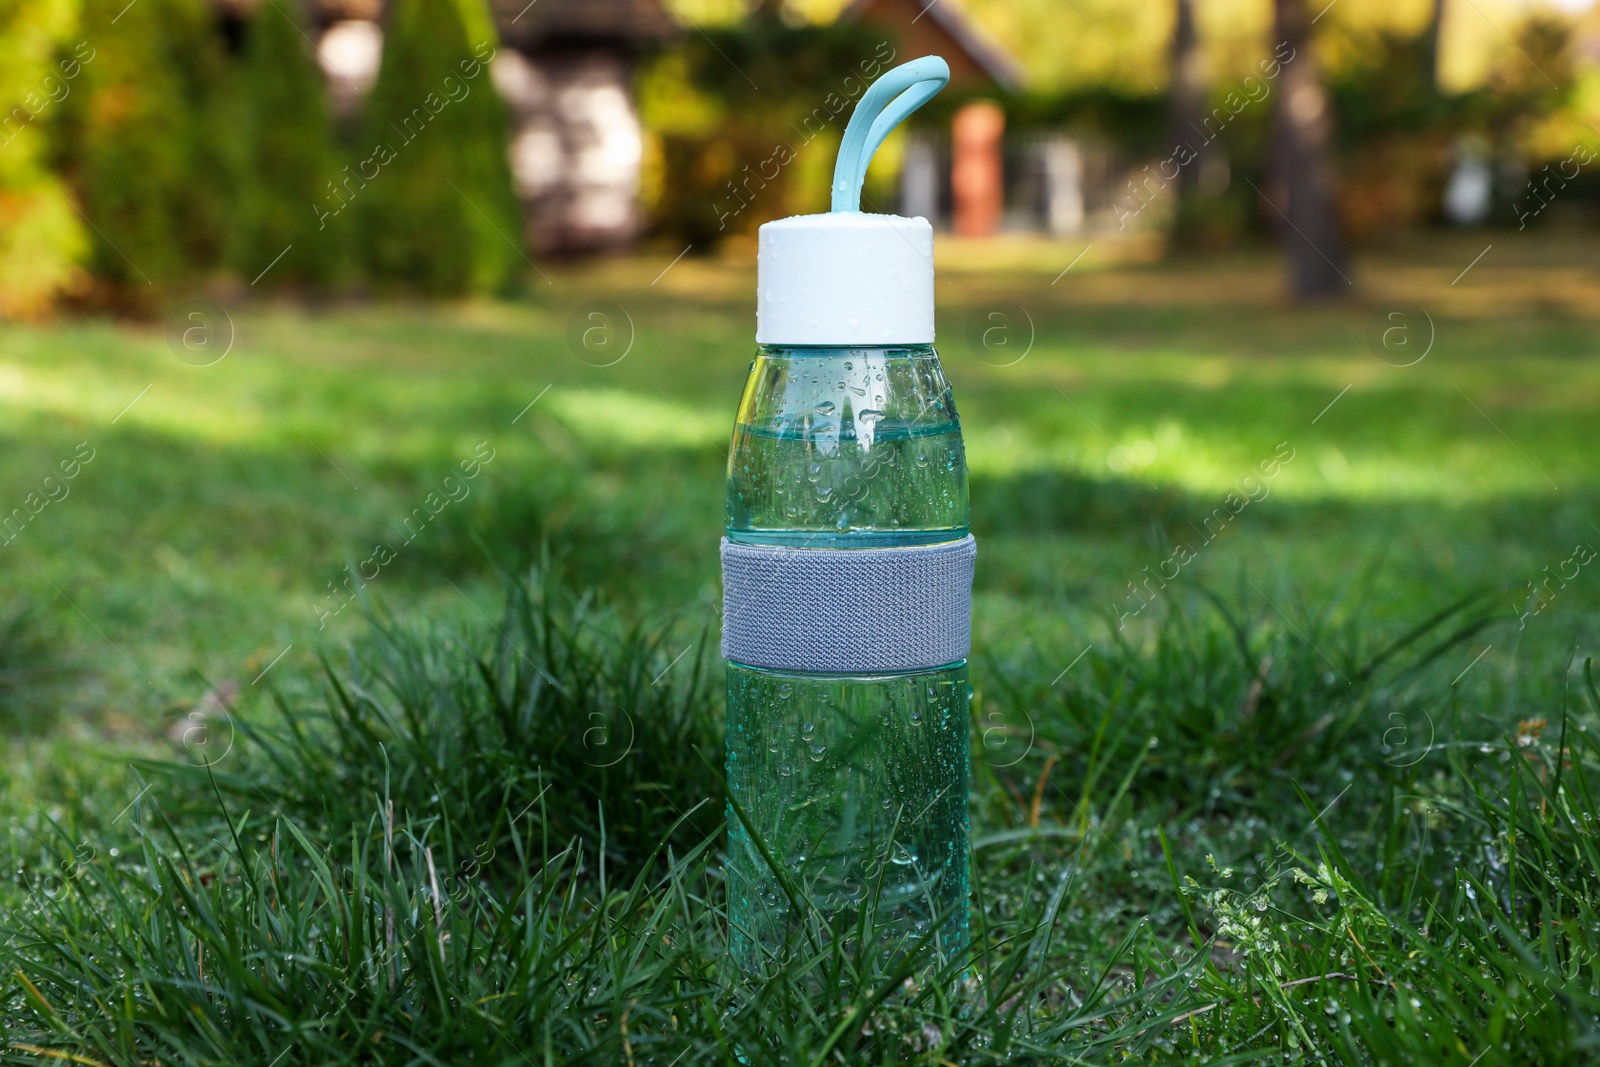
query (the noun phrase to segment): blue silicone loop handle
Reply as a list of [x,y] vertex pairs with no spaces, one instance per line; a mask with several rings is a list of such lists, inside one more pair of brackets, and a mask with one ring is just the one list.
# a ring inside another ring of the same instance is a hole
[[893,128],[938,93],[949,82],[949,67],[941,56],[926,56],[898,66],[884,73],[867,91],[855,109],[844,133],[833,177],[831,211],[836,212],[860,212],[861,189],[872,157]]

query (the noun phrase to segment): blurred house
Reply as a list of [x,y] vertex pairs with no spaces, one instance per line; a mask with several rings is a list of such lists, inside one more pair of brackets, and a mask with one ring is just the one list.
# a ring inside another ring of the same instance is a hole
[[[948,222],[964,236],[987,236],[998,230],[1004,206],[1003,113],[992,104],[977,102],[962,107],[954,117],[948,139],[922,130],[910,133],[901,173],[901,215],[926,217],[937,226]],[[982,35],[971,20],[954,5],[943,0],[929,4],[924,0],[855,0],[841,13],[841,21],[859,22],[881,29],[897,42],[901,57],[940,55],[949,63],[952,88],[982,92],[1019,90],[1024,74],[1016,60]]]
[[887,30],[897,42],[905,59],[926,55],[939,55],[946,59],[951,71],[951,85],[955,87],[994,87],[1008,92],[1022,89],[1025,78],[1021,65],[998,45],[988,39],[962,10],[947,0],[854,0],[839,16],[842,21],[860,22]]
[[[633,72],[642,52],[678,34],[678,27],[657,0],[489,0],[502,43],[491,73],[512,117],[511,166],[518,193],[526,207],[527,239],[532,247],[549,255],[624,247],[636,237],[642,225],[637,206],[643,138],[632,88]],[[381,57],[383,0],[317,0],[318,58],[328,78],[336,112],[349,116],[375,82]]]
[[[1085,228],[1095,208],[1109,201],[1108,162],[1097,150],[1061,133],[1007,135],[1001,110],[981,101],[966,105],[954,116],[948,133],[922,130],[911,132],[902,170],[899,211],[906,215],[919,215],[965,236],[985,236],[1002,229],[1074,234]],[[1020,63],[990,38],[951,0],[853,0],[840,17],[882,28],[898,43],[902,57],[939,54],[951,65],[951,87],[971,94],[1019,92],[1027,79]]]
[[[526,210],[526,239],[545,255],[625,248],[644,226],[637,206],[644,138],[631,82],[640,56],[683,32],[661,0],[489,0],[502,43],[491,71],[514,122],[510,150],[513,177]],[[899,186],[899,213],[922,216],[964,235],[983,236],[1005,229],[1073,234],[1089,224],[1100,201],[1110,201],[1108,164],[1095,149],[1061,133],[1009,133],[1001,109],[980,99],[959,109],[947,131],[910,131]],[[951,65],[951,87],[969,96],[1006,95],[1024,88],[1024,69],[951,0],[853,0],[839,18],[883,29],[896,43],[900,58],[939,54]],[[349,121],[376,80],[381,58],[386,0],[312,0],[319,61],[327,76],[335,113]]]

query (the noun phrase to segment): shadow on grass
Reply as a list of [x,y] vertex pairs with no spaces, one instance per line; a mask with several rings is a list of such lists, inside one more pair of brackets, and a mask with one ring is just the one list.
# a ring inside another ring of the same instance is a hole
[[61,700],[69,685],[81,672],[65,651],[63,636],[47,615],[36,606],[18,599],[0,607],[0,730],[7,734],[26,736],[47,728],[54,722]]

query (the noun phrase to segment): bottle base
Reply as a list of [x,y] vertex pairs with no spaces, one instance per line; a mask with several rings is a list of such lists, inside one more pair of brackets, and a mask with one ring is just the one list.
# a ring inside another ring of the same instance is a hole
[[965,662],[915,673],[863,676],[788,673],[728,663],[727,781],[729,789],[727,879],[732,951],[737,966],[758,973],[787,949],[818,939],[856,943],[893,960],[914,953],[935,964],[964,952],[968,937],[968,871],[969,687]]

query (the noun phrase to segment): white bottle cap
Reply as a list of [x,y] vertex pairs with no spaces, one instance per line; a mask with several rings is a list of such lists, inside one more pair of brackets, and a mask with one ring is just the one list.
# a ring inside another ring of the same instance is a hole
[[931,344],[934,339],[934,279],[932,226],[925,218],[855,212],[833,212],[791,217],[761,225],[758,240],[758,272],[757,343],[781,345],[868,345]]

